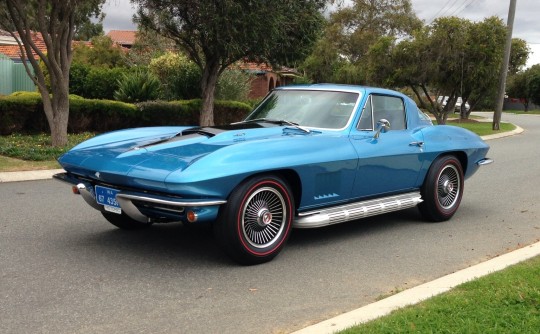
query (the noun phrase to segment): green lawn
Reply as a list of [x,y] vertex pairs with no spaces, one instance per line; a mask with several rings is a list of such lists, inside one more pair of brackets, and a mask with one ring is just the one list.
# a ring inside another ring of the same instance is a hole
[[540,115],[540,110],[531,110],[527,112],[522,111],[518,110],[506,110],[503,112],[508,113],[518,114],[531,115]]
[[474,132],[480,136],[490,135],[498,133],[506,132],[514,130],[516,127],[515,125],[508,123],[500,123],[500,130],[496,131],[492,130],[492,122],[467,122],[451,121],[446,124],[451,125],[462,127]]
[[69,135],[68,138],[68,144],[64,147],[51,147],[50,135],[46,134],[30,135],[14,134],[7,136],[0,136],[0,156],[4,156],[29,161],[54,161],[62,154],[77,144],[94,136],[94,133],[81,133],[83,134]]
[[540,333],[540,256],[531,260],[518,264],[501,271],[461,285],[446,293],[432,298],[413,306],[409,306],[395,311],[389,315],[341,332],[341,334],[378,333]]

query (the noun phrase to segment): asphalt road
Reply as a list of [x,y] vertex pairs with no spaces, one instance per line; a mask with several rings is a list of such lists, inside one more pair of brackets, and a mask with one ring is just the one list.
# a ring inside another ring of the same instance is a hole
[[488,141],[492,148],[489,155],[496,163],[484,167],[465,184],[465,193],[460,209],[451,221],[437,224],[423,222],[415,209],[316,230],[295,230],[283,252],[271,263],[250,267],[237,266],[221,253],[214,243],[211,233],[204,229],[187,229],[180,225],[156,225],[147,231],[129,232],[117,230],[78,197],[71,194],[69,186],[52,180],[0,184],[0,333],[286,333],[367,304],[395,289],[405,289],[469,266],[519,247],[540,240],[540,210],[537,204],[540,186],[540,117],[503,115],[503,120],[515,122],[526,130],[522,135]]

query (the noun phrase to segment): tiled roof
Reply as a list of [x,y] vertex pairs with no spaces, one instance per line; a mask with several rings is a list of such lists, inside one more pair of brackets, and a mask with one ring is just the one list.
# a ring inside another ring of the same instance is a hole
[[107,34],[113,41],[119,44],[124,45],[133,45],[136,39],[136,37],[137,31],[127,30],[112,30],[107,33]]
[[[0,45],[0,53],[5,55],[13,59],[21,59],[21,54],[20,49],[18,45]],[[32,32],[32,38],[38,49],[45,53],[46,51],[46,46],[43,40],[41,33],[37,32]],[[39,58],[35,52],[32,52],[34,59]]]
[[298,72],[294,69],[286,67],[282,67],[278,70],[274,69],[269,65],[267,63],[245,62],[239,62],[232,66],[237,66],[239,69],[250,72],[262,72],[267,73],[265,72],[284,73],[291,73],[295,74]]

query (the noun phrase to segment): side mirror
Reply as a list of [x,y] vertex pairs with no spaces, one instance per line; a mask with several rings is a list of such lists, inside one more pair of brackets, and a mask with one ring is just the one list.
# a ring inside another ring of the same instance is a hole
[[388,120],[384,119],[380,119],[377,123],[377,130],[373,138],[376,139],[378,139],[380,135],[380,133],[386,133],[389,129],[390,131],[390,123]]

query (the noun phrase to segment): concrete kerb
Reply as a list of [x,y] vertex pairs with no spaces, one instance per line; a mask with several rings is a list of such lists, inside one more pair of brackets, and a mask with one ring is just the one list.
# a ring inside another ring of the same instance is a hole
[[0,183],[6,182],[29,181],[49,179],[55,174],[65,171],[62,169],[55,169],[53,170],[36,170],[32,171],[10,172],[0,172]]
[[487,275],[536,256],[540,255],[540,242],[533,244],[459,271],[432,281],[404,291],[379,301],[308,327],[302,329],[291,334],[328,334],[343,330],[369,321],[386,315],[397,309],[417,303],[447,291],[461,284],[478,278]]

